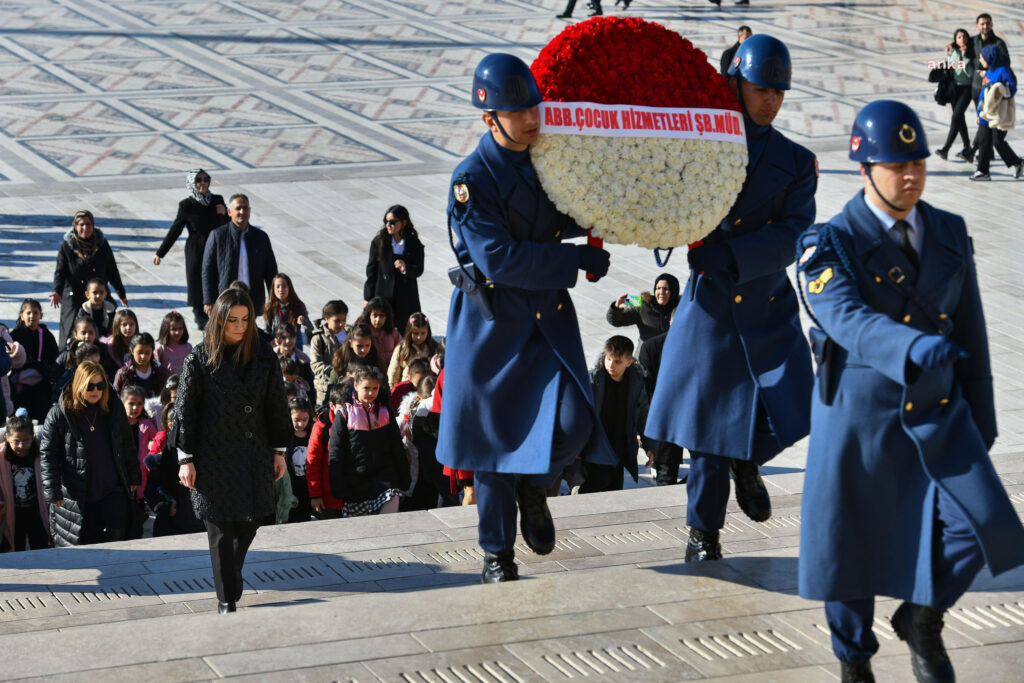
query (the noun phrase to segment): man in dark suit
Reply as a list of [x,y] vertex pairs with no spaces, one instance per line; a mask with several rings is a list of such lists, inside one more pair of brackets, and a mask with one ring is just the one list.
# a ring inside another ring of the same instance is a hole
[[266,300],[266,291],[270,290],[274,276],[278,273],[276,259],[267,233],[249,224],[251,208],[247,196],[243,194],[234,194],[229,201],[227,211],[231,220],[210,233],[204,252],[202,270],[202,278],[204,310],[208,315],[219,294],[230,286],[235,280],[244,282],[249,288],[257,315],[261,313]]
[[752,30],[749,26],[743,25],[737,31],[737,41],[729,48],[724,51],[721,57],[720,64],[720,73],[725,77],[738,49],[743,42],[752,35]]

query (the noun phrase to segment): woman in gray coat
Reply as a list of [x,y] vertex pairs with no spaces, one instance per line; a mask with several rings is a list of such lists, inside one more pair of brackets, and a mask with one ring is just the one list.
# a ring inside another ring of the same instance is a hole
[[179,453],[179,479],[190,490],[194,512],[206,525],[220,613],[233,612],[243,590],[241,570],[248,549],[261,522],[273,519],[275,509],[274,482],[287,472],[283,453],[293,435],[278,360],[271,348],[257,336],[254,307],[249,294],[239,289],[229,288],[218,297],[212,309],[203,342],[195,347],[185,360],[179,382],[171,441]]

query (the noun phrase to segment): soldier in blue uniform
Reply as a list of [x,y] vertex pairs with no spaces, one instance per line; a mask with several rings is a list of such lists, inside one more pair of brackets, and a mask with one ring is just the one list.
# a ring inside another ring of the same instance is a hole
[[864,106],[853,124],[849,158],[859,163],[865,186],[828,224],[812,227],[798,242],[798,268],[806,282],[806,305],[817,326],[810,329],[818,367],[804,492],[799,570],[799,595],[824,602],[834,650],[842,665],[842,681],[874,681],[869,660],[879,647],[872,630],[875,594],[904,599],[892,618],[893,630],[908,643],[917,681],[954,681],[954,673],[941,639],[944,613],[966,590],[986,560],[993,576],[1024,563],[1024,531],[987,454],[997,434],[988,344],[970,240],[963,219],[918,200],[925,186],[927,145],[919,117],[905,104],[882,100]]
[[790,84],[791,66],[788,50],[779,40],[764,34],[749,37],[740,47],[727,74],[744,110],[749,159],[747,179],[727,218],[701,245],[688,251],[690,277],[665,344],[663,359],[647,425],[647,436],[689,448],[692,461],[687,483],[689,539],[685,556],[687,562],[720,559],[719,531],[724,524],[732,470],[739,507],[756,522],[770,518],[771,502],[759,472],[759,466],[808,433],[810,394],[813,380],[808,345],[801,332],[797,296],[784,270],[793,262],[792,248],[798,236],[815,219],[816,161],[811,152],[785,138],[771,126]]
[[617,462],[596,415],[575,309],[566,288],[575,286],[580,269],[601,277],[609,270],[609,252],[593,246],[562,243],[562,239],[586,234],[569,217],[557,211],[539,183],[529,158],[529,146],[539,134],[541,96],[528,66],[514,55],[488,54],[475,71],[472,98],[488,129],[475,151],[455,168],[449,192],[448,221],[459,241],[455,249],[458,265],[449,271],[454,284],[447,331],[445,381],[437,450],[438,460],[450,467],[474,471],[479,521],[479,543],[485,553],[483,583],[516,580],[515,550],[517,506],[524,540],[538,554],[550,553],[555,543],[555,532],[546,501],[546,490],[561,471],[579,455],[606,465]]

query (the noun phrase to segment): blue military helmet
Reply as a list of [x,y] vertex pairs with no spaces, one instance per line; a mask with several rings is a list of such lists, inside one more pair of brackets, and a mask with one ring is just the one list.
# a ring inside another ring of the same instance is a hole
[[756,34],[746,39],[739,47],[728,70],[727,75],[741,78],[755,85],[780,90],[789,90],[792,70],[789,52],[785,45],[778,39],[766,34]]
[[890,100],[879,100],[868,104],[859,112],[853,124],[850,141],[849,160],[865,163],[899,163],[924,159],[930,155],[924,130],[917,114],[906,104]]
[[519,111],[532,108],[540,104],[542,100],[537,84],[527,64],[522,60],[514,55],[502,53],[494,53],[483,58],[474,72],[472,102],[477,108],[489,111]]

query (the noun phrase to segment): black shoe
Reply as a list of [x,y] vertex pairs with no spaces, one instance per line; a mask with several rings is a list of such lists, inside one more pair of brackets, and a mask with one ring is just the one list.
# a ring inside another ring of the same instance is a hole
[[721,0],[710,0],[708,1],[717,6],[720,6],[721,4]]
[[556,537],[554,524],[547,503],[547,492],[544,488],[530,484],[524,479],[520,479],[516,486],[515,492],[517,504],[519,508],[521,533],[528,547],[539,555],[547,555],[554,549]]
[[232,613],[236,611],[236,607],[235,602],[218,602],[218,613],[223,614]]
[[505,582],[518,580],[518,568],[514,561],[514,550],[509,550],[496,553],[484,552],[484,563],[481,578],[481,582],[485,584]]
[[908,644],[911,654],[912,668],[918,683],[952,683],[956,680],[953,667],[944,647],[941,635],[944,610],[903,602],[891,618],[891,624],[897,636]]
[[748,5],[750,4],[749,0],[737,0],[733,3],[736,5]]
[[948,160],[948,154],[947,150],[939,149],[935,152],[938,157],[944,160]]
[[587,17],[603,16],[603,12],[599,7],[592,12]]
[[771,516],[771,500],[760,473],[758,465],[751,461],[732,459],[730,467],[735,482],[736,498],[739,505],[745,514],[754,521],[759,522],[767,521]]
[[958,159],[965,161],[971,161],[973,157],[970,154],[969,150],[962,150],[954,155]]
[[556,15],[556,18],[567,19],[571,18],[573,16],[569,13],[564,13]]
[[858,662],[851,662],[841,661],[841,683],[875,683],[875,679],[871,668],[870,661]]
[[685,563],[714,560],[720,560],[722,556],[719,540],[719,531],[707,532],[694,528],[690,528],[689,536],[684,558]]
[[983,173],[980,171],[976,171],[973,175],[969,176],[971,181],[991,181],[991,176],[987,173]]
[[1015,167],[1015,171],[1013,177],[1018,180],[1024,172],[1024,161],[1020,161]]

